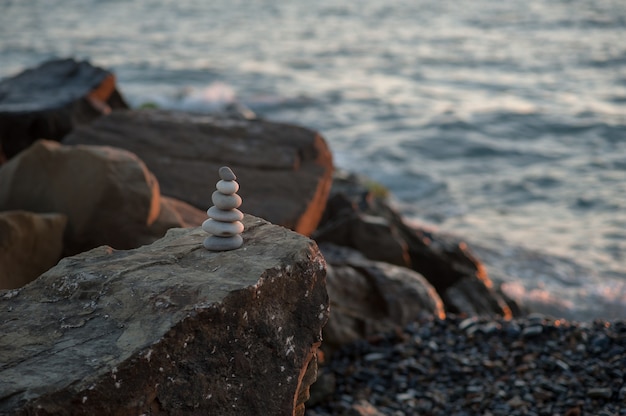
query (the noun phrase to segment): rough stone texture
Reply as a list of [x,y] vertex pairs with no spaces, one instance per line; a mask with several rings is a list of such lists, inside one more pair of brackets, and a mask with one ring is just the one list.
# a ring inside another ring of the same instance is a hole
[[114,108],[129,108],[116,88],[114,75],[109,71],[93,66],[86,61],[76,61],[72,59],[60,59],[46,62],[35,68],[26,70],[16,76],[0,81],[0,164],[26,148],[36,140],[41,138],[59,140],[69,132],[74,126],[88,122],[101,115],[109,113]]
[[[349,213],[330,225],[319,230],[314,234],[317,242],[321,243],[327,241],[335,244],[354,248],[360,252],[369,259],[407,267],[411,265],[407,245],[393,225],[386,219],[379,216],[369,215],[354,211]],[[335,203],[341,196],[334,195],[329,204]]]
[[0,294],[0,413],[76,415],[104,414],[127,415],[303,415],[309,386],[316,378],[316,351],[321,341],[321,330],[328,317],[328,298],[325,288],[325,262],[311,239],[246,214],[243,247],[233,251],[216,253],[205,250],[201,245],[205,234],[200,228],[170,230],[164,238],[151,245],[128,251],[116,251],[104,246],[63,260],[28,286]]
[[476,280],[471,275],[460,279],[449,286],[444,292],[445,302],[453,309],[464,313],[471,316],[490,315],[494,315],[494,311],[502,310],[504,312],[498,314],[508,318],[512,316],[522,316],[527,313],[521,309],[513,309],[516,305],[509,303],[508,299],[504,297],[502,293],[494,289],[491,280],[483,280],[487,273],[480,269],[480,278],[485,284],[478,284]]
[[385,216],[396,226],[409,248],[409,255],[411,259],[412,268],[426,277],[440,295],[448,311],[455,313],[463,313],[471,315],[498,315],[507,318],[512,318],[512,312],[506,301],[496,292],[484,266],[473,254],[465,242],[456,237],[429,231],[423,228],[412,227],[406,224],[399,215],[387,205],[380,203],[380,209],[386,212]]
[[63,249],[63,235],[67,221],[66,216],[61,214],[38,214],[22,211],[5,211],[0,213],[0,289],[12,289],[20,287],[28,283],[53,266],[60,260]]
[[[365,181],[357,176],[337,174],[335,178],[324,216],[319,227],[311,236],[319,243],[328,242],[356,249],[372,260],[384,261],[409,267],[425,277],[437,291],[443,301],[447,311],[457,313],[499,315],[509,318],[512,313],[505,300],[495,291],[484,267],[472,253],[464,242],[457,238],[407,224],[400,215],[390,205],[384,197],[377,196],[364,185]],[[368,233],[375,234],[377,238],[366,238]]]
[[331,302],[331,314],[328,323],[324,329],[324,339],[323,350],[327,356],[340,347],[354,341],[397,329],[424,316],[445,317],[443,304],[436,291],[421,275],[407,268],[369,260],[356,251],[348,248],[322,243],[320,247],[328,265],[327,288]]
[[101,146],[65,146],[53,141],[41,140],[36,143],[0,168],[0,210],[26,210],[36,212],[58,212],[68,216],[68,224],[65,235],[65,255],[70,255],[102,245],[109,245],[117,249],[127,249],[150,243],[163,236],[168,228],[197,225],[206,218],[206,214],[182,202],[169,199],[161,200],[158,183],[152,174],[136,156],[124,150]]
[[158,110],[139,110],[114,112],[74,131],[64,139],[64,143],[106,145],[126,149],[139,156],[158,179],[163,194],[185,201],[200,209],[206,209],[212,205],[210,190],[216,182],[218,169],[226,164],[233,169],[241,186],[239,193],[243,200],[242,211],[266,219],[275,224],[282,225],[308,236],[317,226],[325,206],[332,179],[332,156],[324,139],[316,132],[293,125],[215,115],[204,115]]

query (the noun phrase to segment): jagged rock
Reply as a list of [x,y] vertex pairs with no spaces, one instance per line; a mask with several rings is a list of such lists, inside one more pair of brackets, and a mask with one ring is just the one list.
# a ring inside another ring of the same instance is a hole
[[87,61],[76,61],[72,59],[59,59],[46,62],[36,68],[28,69],[13,77],[0,81],[0,164],[9,159],[32,144],[35,140],[43,138],[60,141],[75,125],[86,123],[103,114],[107,114],[111,109],[129,108],[116,88],[114,75],[109,71],[93,66]]
[[99,146],[65,146],[53,141],[41,140],[0,167],[0,210],[26,210],[36,212],[57,212],[67,215],[68,222],[64,241],[64,255],[70,255],[102,245],[109,245],[118,249],[127,249],[150,243],[163,236],[168,228],[200,224],[206,214],[179,201],[161,200],[158,183],[152,174],[136,156],[125,150]]
[[325,287],[325,263],[314,242],[303,236],[246,214],[243,248],[227,252],[209,252],[201,246],[206,234],[199,228],[170,230],[164,238],[150,245],[127,251],[115,251],[105,246],[65,259],[29,285],[17,290],[0,292],[0,413],[79,415],[104,414],[201,415],[303,415],[309,385],[315,380],[316,351],[321,341],[321,330],[327,319],[328,299]]
[[399,233],[407,244],[412,268],[424,276],[435,288],[440,295],[448,311],[454,313],[465,313],[471,315],[497,315],[508,319],[512,317],[512,313],[506,301],[494,290],[493,285],[484,266],[473,254],[465,242],[456,237],[430,231],[423,228],[411,227],[404,222],[400,215],[384,202],[379,200],[378,208],[383,216],[396,226]]
[[331,302],[331,314],[328,323],[324,329],[324,340],[323,349],[326,354],[330,354],[338,348],[356,340],[401,328],[407,324],[423,316],[436,316],[443,319],[445,315],[443,304],[439,296],[432,286],[419,274],[407,268],[369,260],[357,251],[344,247],[321,243],[320,248],[327,262],[327,288]]
[[[328,242],[354,248],[373,260],[383,260],[400,265],[405,265],[421,274],[437,290],[448,312],[457,313],[496,315],[511,317],[511,310],[503,298],[495,291],[484,266],[472,253],[463,241],[455,237],[407,224],[396,210],[392,208],[386,198],[374,195],[365,185],[363,179],[357,176],[338,173],[335,178],[324,217],[319,227],[311,236],[319,242]],[[362,236],[367,234],[366,230],[372,230],[377,227],[377,239],[367,239]],[[365,242],[372,245],[367,248]]]
[[[444,293],[446,303],[456,310],[472,316],[489,315],[493,315],[495,311],[502,310],[506,312],[501,314],[506,317],[513,315],[519,316],[526,313],[516,305],[504,297],[502,293],[494,289],[491,279],[484,281],[484,284],[478,284],[474,278],[468,276],[460,279],[448,287]],[[484,271],[480,271],[478,276],[485,276]]]
[[13,289],[25,285],[56,264],[61,257],[63,249],[63,235],[67,221],[66,215],[52,213],[46,214],[38,214],[22,211],[6,211],[0,213],[0,289]]
[[126,149],[138,155],[158,179],[163,194],[185,201],[202,210],[212,205],[211,195],[206,188],[214,182],[214,174],[220,166],[228,165],[236,172],[241,189],[239,193],[243,201],[241,211],[264,218],[273,223],[287,227],[308,236],[317,226],[325,206],[332,179],[332,156],[323,138],[316,132],[296,126],[259,120],[249,120],[216,115],[206,115],[158,110],[139,110],[114,112],[74,131],[64,139],[64,143],[104,145]]
[[[407,267],[411,265],[407,245],[390,222],[383,217],[364,214],[354,211],[341,216],[335,221],[315,231],[312,235],[318,243],[327,242],[343,246],[351,247],[362,253],[369,259]],[[335,203],[341,196],[334,196],[330,203]]]

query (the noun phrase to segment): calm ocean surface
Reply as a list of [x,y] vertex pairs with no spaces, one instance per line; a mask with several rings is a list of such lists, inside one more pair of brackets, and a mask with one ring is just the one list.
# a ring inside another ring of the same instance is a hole
[[232,102],[243,104],[267,119],[304,125],[322,132],[334,151],[336,166],[368,175],[391,189],[407,216],[469,240],[495,280],[507,282],[504,290],[545,312],[576,319],[626,317],[626,0],[530,0],[453,2],[437,0],[284,1],[190,0],[66,0],[0,0],[0,77],[6,77],[51,58],[72,56],[112,70],[117,75],[119,88],[133,106],[152,101],[162,107],[210,112]]

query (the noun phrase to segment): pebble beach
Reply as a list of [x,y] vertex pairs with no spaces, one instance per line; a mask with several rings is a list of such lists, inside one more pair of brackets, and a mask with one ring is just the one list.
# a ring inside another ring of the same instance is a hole
[[552,318],[539,314],[532,314],[527,317],[508,321],[488,318],[449,317],[443,320],[432,319],[416,322],[398,331],[352,344],[333,354],[321,368],[306,411],[307,416],[346,415],[455,415],[459,416],[482,415],[504,416],[515,415],[575,416],[580,415],[626,415],[626,321],[597,321],[581,323]]

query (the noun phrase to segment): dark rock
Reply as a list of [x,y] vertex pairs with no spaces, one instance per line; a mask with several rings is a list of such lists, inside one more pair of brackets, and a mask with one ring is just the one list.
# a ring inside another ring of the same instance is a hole
[[63,249],[63,235],[67,221],[67,216],[60,214],[38,214],[22,211],[5,211],[0,213],[0,289],[12,289],[20,287],[28,283],[53,266],[60,260]]
[[371,404],[365,400],[359,400],[358,402],[353,404],[351,408],[347,413],[347,416],[384,416],[384,414],[379,411]]
[[377,216],[355,213],[351,215],[343,215],[336,221],[316,231],[314,235],[315,240],[319,243],[329,242],[334,244],[353,248],[359,251],[369,259],[401,266],[410,266],[408,247],[397,231],[387,219]]
[[456,312],[461,312],[471,315],[501,315],[507,317],[511,317],[511,313],[507,303],[495,292],[492,289],[491,281],[487,278],[484,268],[477,273],[485,273],[485,274],[473,275],[469,274],[464,277],[459,277],[459,280],[445,289],[442,299],[449,310]]
[[102,245],[109,245],[117,249],[129,249],[150,243],[163,236],[168,228],[200,225],[206,214],[182,202],[171,199],[161,200],[158,183],[152,174],[136,156],[124,150],[97,146],[65,146],[53,141],[41,140],[0,167],[0,210],[25,210],[42,213],[57,212],[66,215],[68,219],[64,242],[64,255],[70,255]]
[[[447,311],[456,313],[500,315],[508,318],[512,316],[511,310],[504,299],[495,290],[485,268],[469,249],[466,243],[455,237],[439,233],[412,225],[408,225],[380,192],[369,190],[364,179],[354,175],[348,175],[338,172],[335,176],[328,205],[322,223],[311,236],[319,242],[328,242],[357,249],[372,260],[383,260],[409,267],[423,276],[436,289],[444,303]],[[368,233],[375,233],[375,238],[367,237]]]
[[381,201],[379,205],[384,214],[395,224],[408,245],[412,268],[424,276],[436,289],[450,312],[456,313],[500,315],[508,319],[513,315],[505,300],[497,294],[484,266],[471,252],[466,243],[456,237],[429,231],[423,228],[411,227],[404,222],[398,213],[389,206]]
[[164,238],[151,245],[128,251],[116,251],[104,246],[63,260],[32,283],[20,289],[0,292],[0,407],[0,414],[86,414],[141,414],[302,415],[309,385],[315,379],[316,351],[321,341],[321,329],[327,319],[328,299],[324,283],[325,263],[314,242],[298,234],[251,216],[245,216],[244,247],[228,252],[215,253],[204,249],[202,243],[206,233],[199,229],[171,229]]
[[60,59],[46,62],[38,67],[26,70],[16,76],[0,81],[0,164],[5,160],[11,158],[37,140],[42,138],[59,141],[77,125],[87,123],[103,114],[109,113],[111,109],[129,108],[116,88],[114,75],[109,71],[96,67],[85,61],[76,61],[72,59]]
[[521,335],[523,338],[527,338],[534,337],[540,335],[543,331],[544,330],[542,325],[538,324],[533,324],[529,326],[528,326],[522,330]]
[[163,194],[182,200],[202,210],[212,205],[209,189],[215,182],[214,173],[223,165],[231,167],[236,174],[241,187],[239,194],[243,200],[241,211],[264,218],[273,223],[284,226],[307,236],[316,228],[324,210],[332,179],[332,157],[326,142],[318,133],[298,126],[214,115],[205,115],[155,110],[115,112],[78,129],[63,140],[68,144],[89,144],[113,146],[129,150],[141,158],[158,179]]
[[531,324],[543,324],[550,318],[544,314],[536,312],[534,312],[529,314],[526,317],[527,321]]
[[619,390],[618,395],[618,400],[622,401],[626,401],[626,386],[624,386]]
[[596,387],[588,390],[587,391],[587,396],[593,399],[602,399],[607,400],[611,398],[612,396],[612,392],[611,388]]
[[307,406],[313,406],[316,404],[320,403],[327,398],[332,395],[335,390],[336,386],[335,378],[333,373],[324,371],[323,366],[317,378],[317,379],[310,389],[310,396],[307,402]]
[[327,281],[327,288],[331,302],[331,312],[329,321],[324,330],[324,339],[323,350],[328,355],[341,346],[354,341],[399,328],[423,316],[437,316],[443,318],[445,315],[442,302],[434,289],[422,276],[410,269],[381,262],[375,262],[367,259],[357,252],[348,248],[322,243],[320,248],[328,264]]

